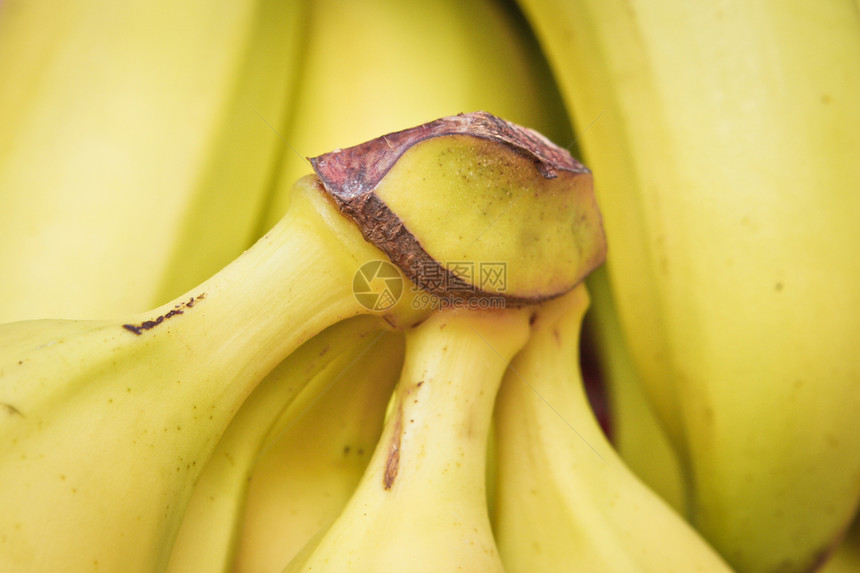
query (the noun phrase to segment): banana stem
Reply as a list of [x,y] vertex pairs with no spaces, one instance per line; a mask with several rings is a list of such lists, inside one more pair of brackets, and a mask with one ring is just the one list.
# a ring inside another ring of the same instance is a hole
[[[394,408],[381,443],[389,445],[376,454],[385,460],[381,483],[385,490],[447,486],[472,490],[468,495],[484,495],[484,463],[471,463],[485,458],[491,415],[496,394],[507,362],[524,340],[510,332],[516,325],[494,324],[496,317],[477,320],[464,313],[450,316],[440,315],[407,334],[407,360],[396,391]],[[448,467],[452,454],[470,463]],[[451,444],[457,444],[456,453],[450,450]],[[518,318],[522,319],[524,311],[517,311]],[[499,328],[500,332],[490,332],[493,327]]]
[[493,312],[445,311],[435,314],[407,334],[405,366],[396,390],[393,408],[365,475],[343,513],[316,545],[302,552],[286,571],[451,571],[459,568],[472,571],[502,571],[490,528],[486,505],[485,480],[487,440],[496,392],[508,362],[528,337],[528,308]]
[[[327,327],[348,317],[370,312],[357,301],[352,291],[354,273],[366,262],[386,259],[383,254],[363,240],[357,228],[340,215],[309,179],[299,183],[290,210],[280,222],[248,251],[212,278],[184,296],[126,325],[140,330],[138,337],[176,347],[185,344],[188,350],[183,356],[174,352],[176,378],[181,382],[191,382],[187,393],[198,393],[203,386],[207,387],[208,407],[231,415],[264,376],[301,344]],[[157,329],[170,329],[169,336],[157,336]]]

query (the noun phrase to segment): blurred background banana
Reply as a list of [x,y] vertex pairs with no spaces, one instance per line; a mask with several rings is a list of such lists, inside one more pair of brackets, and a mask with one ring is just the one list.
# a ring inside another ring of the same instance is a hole
[[282,142],[268,124],[279,126],[286,120],[301,52],[304,2],[297,0],[241,0],[214,4],[201,0],[180,3],[140,0],[118,3],[93,0],[71,0],[67,2],[7,0],[0,7],[0,183],[0,322],[34,318],[96,318],[122,316],[161,304],[208,278],[254,242],[270,180]]
[[855,346],[860,337],[860,193],[860,105],[860,15],[855,1],[841,0],[813,6],[801,1],[765,3],[739,1],[686,4],[662,1],[523,0],[522,4],[542,42],[579,131],[584,160],[595,171],[595,188],[604,214],[610,253],[607,265],[623,333],[646,390],[690,475],[689,519],[740,572],[806,572],[824,559],[860,503],[860,438],[855,417],[860,408],[860,375]]
[[278,177],[279,184],[273,189],[263,230],[278,220],[288,205],[290,184],[311,169],[305,158],[356,144],[380,135],[448,115],[483,110],[535,129],[563,145],[570,141],[570,128],[553,79],[531,33],[508,4],[489,0],[437,0],[433,2],[400,2],[396,0],[316,0],[310,3],[306,26],[308,37],[293,110],[283,136],[287,143]]

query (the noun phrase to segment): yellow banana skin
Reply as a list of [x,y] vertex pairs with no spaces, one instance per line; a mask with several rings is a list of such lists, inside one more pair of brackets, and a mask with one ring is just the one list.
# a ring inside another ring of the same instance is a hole
[[203,0],[178,3],[140,0],[118,3],[82,0],[64,2],[7,0],[0,5],[0,65],[4,79],[0,88],[0,195],[0,322],[40,318],[111,318],[161,305],[211,276],[254,242],[270,175],[282,142],[265,121],[279,126],[287,111],[293,72],[298,56],[302,1],[242,0],[214,5]]
[[[0,325],[0,432],[4,437],[0,454],[0,570],[38,572],[98,570],[144,572],[163,571],[193,485],[229,421],[258,382],[301,343],[340,320],[366,312],[351,293],[353,273],[363,263],[381,258],[381,252],[363,241],[359,232],[311,185],[299,186],[286,218],[242,256],[188,294],[150,312],[117,321],[32,321]],[[312,267],[315,279],[307,281]]]
[[406,333],[406,357],[391,412],[369,466],[351,499],[336,521],[284,570],[290,573],[298,571],[330,572],[463,571],[490,573],[503,571],[491,532],[486,506],[485,479],[487,439],[495,394],[509,359],[527,340],[529,311],[522,309],[498,311],[441,311]]
[[498,472],[494,528],[505,570],[510,573],[531,573],[573,570],[626,573],[709,572],[730,573],[730,569],[682,518],[640,481],[624,464],[605,437],[591,409],[579,374],[578,351],[580,326],[589,301],[585,287],[581,285],[563,297],[543,304],[537,311],[527,345],[515,358],[502,383],[495,412]]
[[809,571],[821,561],[848,523],[860,500],[860,440],[855,413],[860,410],[856,341],[860,339],[860,229],[855,220],[860,208],[860,106],[860,16],[856,2],[845,0],[810,5],[799,1],[772,3],[741,2],[589,1],[523,0],[522,5],[543,43],[580,133],[581,150],[595,174],[595,189],[606,223],[609,274],[626,340],[650,397],[687,465],[692,485],[690,520],[739,572],[750,573]]
[[404,341],[400,333],[373,334],[375,342],[358,359],[347,365],[341,364],[325,394],[312,396],[305,390],[284,415],[289,423],[273,433],[275,442],[260,455],[250,479],[247,504],[241,522],[241,533],[233,570],[237,573],[280,573],[300,549],[321,530],[325,530],[343,509],[365,470],[381,433],[386,408],[403,363]]
[[622,335],[610,289],[606,269],[605,265],[590,274],[586,281],[591,303],[582,328],[594,341],[602,379],[607,391],[612,444],[626,465],[647,485],[681,515],[686,515],[687,484],[676,448],[669,440],[647,397]]
[[[377,316],[358,316],[341,322],[330,327],[301,346],[265,377],[245,401],[228,426],[196,483],[173,548],[167,570],[182,573],[230,571],[235,554],[246,496],[252,471],[261,451],[283,431],[281,427],[290,425],[301,413],[290,410],[300,395],[309,394],[308,399],[318,398],[354,367],[360,375],[368,376],[383,390],[386,384],[372,376],[378,371],[365,372],[366,368],[373,366],[371,357],[383,357],[387,360],[396,354],[401,337],[385,331],[385,322]],[[391,377],[391,388],[396,380],[396,371]]]

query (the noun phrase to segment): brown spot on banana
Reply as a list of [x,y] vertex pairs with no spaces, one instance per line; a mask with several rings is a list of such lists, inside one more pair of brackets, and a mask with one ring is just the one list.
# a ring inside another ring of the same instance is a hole
[[149,330],[160,324],[165,320],[184,313],[184,309],[189,309],[193,307],[195,303],[205,298],[205,293],[202,293],[196,297],[192,297],[187,301],[183,303],[175,305],[175,307],[166,313],[152,320],[148,320],[138,324],[122,324],[123,328],[139,336],[145,330]]
[[390,490],[397,476],[399,468],[401,439],[402,433],[402,408],[398,408],[394,425],[387,459],[383,479],[383,485],[385,490]]
[[23,419],[24,415],[19,409],[12,405],[7,403],[0,403],[0,406],[2,406],[6,408],[10,415],[17,415],[22,417]]

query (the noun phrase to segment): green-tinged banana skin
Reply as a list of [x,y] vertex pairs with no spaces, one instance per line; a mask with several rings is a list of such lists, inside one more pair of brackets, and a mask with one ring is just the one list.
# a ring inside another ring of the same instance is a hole
[[855,221],[860,210],[860,105],[860,12],[855,1],[754,3],[738,1],[685,4],[663,1],[584,0],[577,2],[522,0],[522,4],[544,46],[580,132],[580,147],[592,171],[612,254],[606,263],[626,342],[655,408],[688,465],[691,487],[690,520],[736,569],[745,573],[806,572],[827,554],[860,502],[860,438],[855,414],[860,410],[860,375],[855,344],[860,338],[860,228]]
[[284,148],[283,162],[264,226],[268,228],[287,209],[289,184],[311,170],[305,158],[351,145],[409,125],[417,125],[440,117],[481,110],[534,129],[564,146],[571,138],[569,124],[552,77],[534,39],[508,7],[492,0],[437,0],[433,2],[404,2],[397,0],[365,0],[359,3],[341,0],[313,0],[307,18],[307,44],[303,51],[303,67],[289,124],[282,133],[289,147]]
[[280,573],[295,555],[311,538],[327,528],[342,510],[362,476],[381,433],[386,407],[402,366],[404,347],[402,336],[387,332],[353,364],[343,368],[324,395],[311,396],[306,390],[285,414],[291,424],[274,433],[277,441],[260,456],[251,476],[235,562],[232,570],[238,573]]
[[[301,412],[293,412],[290,407],[301,393],[310,399],[319,397],[346,376],[359,380],[364,376],[384,390],[386,380],[376,379],[378,372],[366,370],[382,359],[392,372],[388,393],[394,383],[399,367],[395,359],[400,337],[384,331],[385,322],[378,317],[360,316],[333,325],[301,346],[271,372],[247,398],[228,426],[196,483],[166,570],[181,573],[230,571],[240,531],[244,506],[252,471],[261,451],[283,431],[281,427],[296,421]],[[358,391],[357,385],[343,382],[344,390]],[[355,395],[349,396],[356,400],[354,407],[360,411],[361,403]],[[283,560],[281,568],[289,561]]]
[[589,301],[584,285],[564,296],[541,306],[536,315],[528,343],[515,358],[502,384],[495,412],[498,473],[494,530],[506,572],[527,573],[567,571],[677,573],[708,572],[730,573],[730,569],[690,526],[627,468],[610,445],[591,410],[579,373],[578,350],[580,325]]
[[686,515],[687,488],[682,465],[674,446],[669,440],[646,395],[623,338],[609,287],[606,267],[601,267],[590,274],[586,282],[590,294],[591,304],[584,321],[583,329],[594,341],[602,379],[607,391],[612,444],[627,466],[650,488],[682,515]]
[[302,0],[242,0],[215,5],[201,0],[180,3],[136,0],[116,4],[85,0],[63,2],[6,0],[0,6],[0,134],[0,276],[0,322],[42,318],[111,318],[161,305],[214,274],[254,242],[267,188],[282,142],[269,125],[280,126],[286,114],[301,37]]
[[349,503],[330,528],[301,552],[285,571],[341,572],[462,571],[489,573],[503,570],[491,531],[486,506],[485,481],[487,439],[496,390],[510,358],[524,344],[528,334],[528,310],[497,311],[441,311],[407,333],[404,368],[395,391],[395,401],[369,465]]
[[361,264],[383,258],[379,251],[363,241],[357,228],[343,218],[312,183],[299,183],[288,215],[248,251],[192,292],[150,312],[115,321],[34,321],[0,325],[0,419],[0,506],[0,571],[56,572],[117,571],[149,573],[163,570],[193,486],[225,428],[246,397],[271,370],[303,342],[339,320],[367,312],[352,295],[352,277]]

